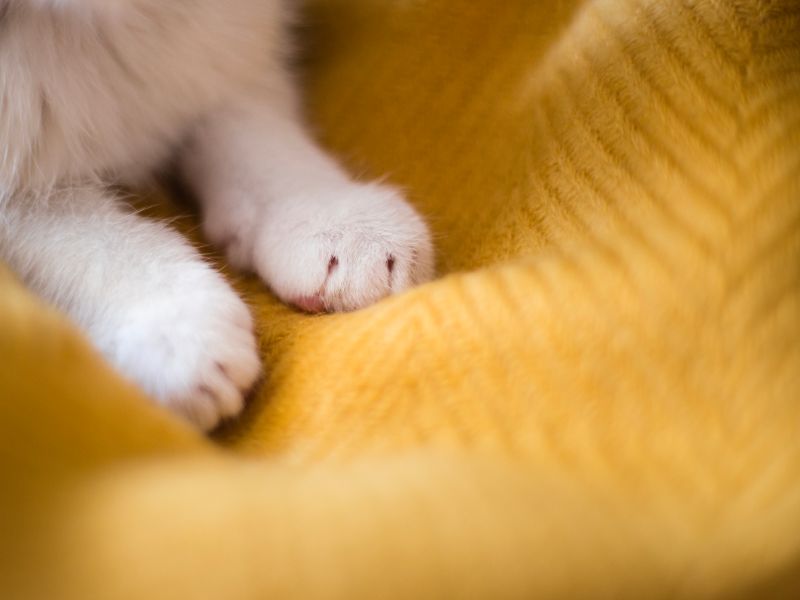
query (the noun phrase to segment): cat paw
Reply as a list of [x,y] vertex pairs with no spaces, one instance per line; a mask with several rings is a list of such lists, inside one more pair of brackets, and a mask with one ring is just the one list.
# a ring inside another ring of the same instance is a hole
[[135,382],[158,402],[174,411],[204,431],[212,430],[224,419],[236,416],[243,408],[245,395],[259,375],[260,366],[250,313],[245,304],[215,271],[201,263],[188,266],[159,289],[151,290],[121,311],[121,320],[106,340],[99,340],[101,347],[121,372]]
[[424,221],[395,189],[378,184],[353,184],[346,188],[297,204],[292,213],[267,220],[267,226],[260,233],[254,247],[254,262],[256,270],[276,294],[286,302],[311,313],[355,310],[429,280],[434,272],[433,248],[429,231]]

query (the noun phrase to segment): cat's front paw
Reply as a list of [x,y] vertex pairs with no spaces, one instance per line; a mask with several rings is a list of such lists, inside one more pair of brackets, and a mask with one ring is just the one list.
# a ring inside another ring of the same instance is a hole
[[373,184],[353,184],[347,187],[296,205],[289,215],[273,218],[258,238],[254,249],[256,270],[281,299],[308,312],[325,312],[354,310],[371,304],[389,295],[401,292],[432,277],[434,269],[433,247],[427,226],[414,209],[391,187]]
[[171,281],[167,280],[158,288],[149,289],[136,302],[120,309],[121,321],[114,326],[105,340],[98,340],[116,366],[159,402],[184,417],[202,430],[211,430],[224,419],[237,415],[243,409],[245,393],[251,388],[259,373],[260,366],[250,313],[243,302],[216,272],[198,261],[177,273]]

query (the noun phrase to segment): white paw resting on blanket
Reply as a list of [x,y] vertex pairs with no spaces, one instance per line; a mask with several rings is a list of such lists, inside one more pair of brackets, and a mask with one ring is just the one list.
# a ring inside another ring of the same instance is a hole
[[260,371],[260,363],[252,330],[252,320],[246,305],[217,273],[200,261],[199,256],[195,263],[182,265],[171,282],[152,280],[152,289],[144,290],[133,302],[119,303],[111,310],[116,314],[105,329],[105,335],[96,332],[96,341],[119,370],[133,380],[160,403],[180,414],[203,430],[211,430],[223,419],[235,416],[243,409],[245,394],[252,386]]
[[309,312],[346,311],[361,308],[389,295],[401,292],[432,277],[434,265],[432,245],[426,223],[395,189],[383,185],[350,183],[340,188],[293,198],[289,201],[265,205],[250,227],[237,226],[237,219],[224,219],[209,225],[215,239],[236,241],[228,246],[230,259],[241,267],[255,270],[282,300]]

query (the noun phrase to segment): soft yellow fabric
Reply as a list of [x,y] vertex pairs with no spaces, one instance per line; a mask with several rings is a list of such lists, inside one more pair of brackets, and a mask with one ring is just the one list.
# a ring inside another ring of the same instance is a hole
[[254,279],[235,278],[256,315],[268,374],[243,418],[208,441],[193,433],[120,381],[63,320],[24,292],[5,271],[0,278],[0,597],[97,598],[686,597],[800,597],[800,3],[792,0],[549,0],[314,0],[307,28],[309,109],[320,136],[354,170],[369,176],[388,174],[428,216],[436,233],[442,280],[355,314],[309,318],[280,305]]

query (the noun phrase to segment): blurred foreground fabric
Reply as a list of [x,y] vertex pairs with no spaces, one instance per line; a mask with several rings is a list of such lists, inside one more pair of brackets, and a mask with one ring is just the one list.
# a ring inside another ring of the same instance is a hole
[[[503,0],[313,0],[301,35],[309,43],[304,68],[310,118],[322,140],[355,172],[400,184],[433,225],[439,254],[440,280],[352,315],[303,316],[279,304],[256,279],[230,275],[256,315],[267,374],[242,418],[207,440],[151,404],[112,372],[72,327],[0,269],[0,596],[11,599],[378,598],[735,598],[800,597],[800,2],[789,0]],[[189,210],[175,205],[161,212],[195,238],[197,225]]]

